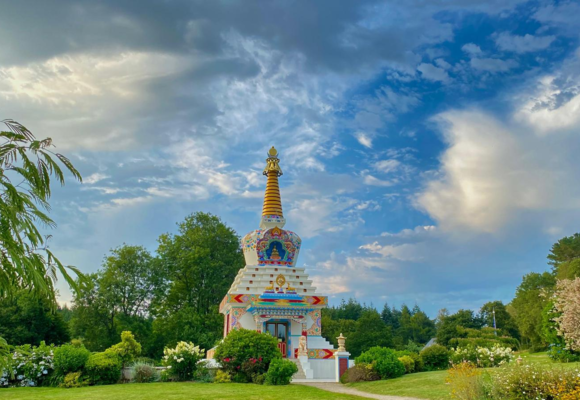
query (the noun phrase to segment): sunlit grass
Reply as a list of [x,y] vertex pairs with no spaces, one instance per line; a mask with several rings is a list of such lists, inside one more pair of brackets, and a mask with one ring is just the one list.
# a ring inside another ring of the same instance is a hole
[[359,397],[337,394],[306,386],[299,385],[277,386],[263,386],[252,384],[211,384],[189,383],[152,383],[150,384],[122,384],[102,386],[96,386],[72,389],[46,388],[20,388],[0,389],[0,399],[32,400],[148,400],[223,399],[234,399],[277,400],[283,399],[310,400],[330,400],[334,399],[349,400],[361,399]]
[[[448,371],[436,371],[434,372],[425,372],[407,375],[396,379],[350,384],[348,385],[359,390],[377,394],[406,396],[424,399],[437,400],[450,399],[449,386],[444,382]],[[546,352],[538,353],[520,352],[515,357],[521,356],[524,363],[546,365],[555,365],[573,368],[580,367],[580,363],[555,363],[548,357]]]

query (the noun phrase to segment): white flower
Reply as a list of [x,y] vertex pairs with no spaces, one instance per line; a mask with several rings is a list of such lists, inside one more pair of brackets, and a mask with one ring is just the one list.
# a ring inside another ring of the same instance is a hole
[[168,368],[166,369],[170,369],[173,367],[170,365],[166,367]]

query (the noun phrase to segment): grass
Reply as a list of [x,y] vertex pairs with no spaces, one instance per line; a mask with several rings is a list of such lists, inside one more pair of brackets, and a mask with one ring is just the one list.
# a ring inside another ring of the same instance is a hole
[[413,397],[425,399],[438,400],[449,399],[449,388],[444,382],[447,375],[447,371],[435,371],[433,372],[424,372],[405,375],[402,377],[394,379],[369,382],[364,382],[349,384],[347,385],[356,389],[367,392],[384,395],[393,395]]
[[70,400],[74,399],[93,400],[163,400],[200,399],[235,399],[278,400],[282,399],[321,400],[341,399],[346,400],[357,400],[361,397],[337,394],[306,386],[299,385],[279,386],[263,386],[252,384],[213,384],[191,383],[184,383],[119,384],[115,385],[85,387],[72,389],[64,389],[43,387],[39,388],[16,388],[0,389],[0,399],[21,400]]
[[[436,371],[434,372],[425,372],[406,375],[400,378],[395,379],[370,382],[353,383],[348,385],[356,389],[367,392],[384,395],[394,395],[414,397],[422,399],[439,400],[450,398],[449,387],[445,383],[445,379],[447,375],[447,371]],[[530,353],[524,352],[519,354],[522,358],[524,363],[547,365],[556,365],[566,367],[580,367],[580,363],[555,363],[551,361],[545,352],[541,353]]]

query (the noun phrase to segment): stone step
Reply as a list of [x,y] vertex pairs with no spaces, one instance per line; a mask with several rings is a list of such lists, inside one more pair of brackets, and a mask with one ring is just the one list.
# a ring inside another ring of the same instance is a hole
[[295,373],[292,378],[293,380],[298,379],[302,379],[300,380],[306,379],[306,377],[301,365],[301,364],[298,359],[288,359],[293,362],[297,365],[298,370],[299,371]]

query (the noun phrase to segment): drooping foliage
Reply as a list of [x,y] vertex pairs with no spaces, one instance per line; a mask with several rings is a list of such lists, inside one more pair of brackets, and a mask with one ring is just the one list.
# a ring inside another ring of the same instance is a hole
[[55,177],[62,186],[65,181],[62,165],[80,182],[81,176],[68,158],[51,150],[53,146],[50,138],[39,140],[24,126],[12,120],[0,121],[8,128],[0,133],[0,297],[4,297],[19,289],[28,289],[56,304],[54,285],[57,278],[57,272],[61,274],[71,287],[77,286],[74,279],[70,274],[70,270],[80,276],[79,270],[73,266],[65,267],[46,246],[48,238],[41,234],[39,227],[54,227],[56,223],[46,214],[50,209],[49,200],[51,193],[51,179]]

